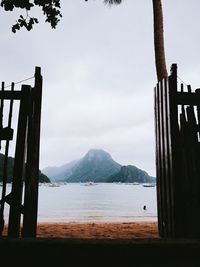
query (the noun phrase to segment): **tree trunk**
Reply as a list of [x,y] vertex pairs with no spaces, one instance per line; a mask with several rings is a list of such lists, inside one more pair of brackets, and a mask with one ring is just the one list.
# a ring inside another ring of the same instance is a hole
[[165,59],[164,41],[163,24],[163,16],[161,0],[152,0],[153,4],[154,25],[154,42],[155,56],[155,60],[157,76],[158,81],[168,76]]

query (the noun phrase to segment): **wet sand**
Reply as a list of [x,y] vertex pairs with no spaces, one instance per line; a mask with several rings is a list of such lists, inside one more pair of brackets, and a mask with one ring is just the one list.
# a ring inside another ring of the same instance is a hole
[[112,223],[107,223],[39,223],[37,231],[37,237],[43,237],[47,238],[51,237],[68,238],[101,239],[120,239],[143,238],[159,238],[158,234],[157,223],[153,222],[145,222],[123,223]]

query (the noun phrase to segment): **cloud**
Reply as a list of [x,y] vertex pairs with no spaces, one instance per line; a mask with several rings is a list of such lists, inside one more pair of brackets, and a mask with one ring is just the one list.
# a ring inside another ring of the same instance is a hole
[[[21,31],[14,35],[9,29],[19,14],[1,12],[3,23],[0,27],[1,38],[0,51],[1,63],[0,70],[1,80],[8,82],[21,80],[33,75],[35,66],[41,66],[44,79],[42,110],[41,151],[40,164],[42,168],[48,165],[60,165],[83,156],[91,148],[101,148],[107,150],[120,164],[133,164],[155,175],[155,169],[153,95],[153,88],[156,82],[153,46],[153,30],[151,1],[125,1],[122,5],[109,8],[100,1],[88,1],[70,0],[61,2],[63,17],[56,30],[51,30],[49,25],[45,24],[41,12],[33,11],[38,15],[41,22],[32,32]],[[200,7],[200,2],[196,0],[191,0],[189,4],[186,0],[169,1],[163,0],[167,62],[169,69],[171,63],[178,63],[180,77],[197,88],[200,84],[199,45],[198,25],[200,25],[200,18],[198,14]]]

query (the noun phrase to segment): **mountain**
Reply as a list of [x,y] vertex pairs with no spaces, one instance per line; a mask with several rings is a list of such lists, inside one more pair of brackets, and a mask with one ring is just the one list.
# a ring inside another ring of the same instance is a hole
[[109,153],[99,149],[93,149],[88,151],[86,155],[81,159],[78,162],[73,170],[71,175],[65,179],[68,182],[85,182],[89,181],[98,182],[106,182],[108,177],[120,171],[121,165],[113,160]]
[[71,162],[63,165],[59,167],[53,166],[55,167],[47,167],[43,169],[42,168],[42,172],[50,178],[52,182],[56,182],[63,181],[72,175],[73,170],[78,163],[79,161],[77,160],[75,160]]
[[143,183],[152,182],[156,182],[155,178],[150,176],[144,171],[134,166],[130,165],[126,166],[122,166],[118,163],[113,160],[110,154],[100,149],[90,149],[84,157],[80,159],[66,164],[59,167],[47,167],[41,171],[48,176],[53,181],[79,182],[85,182],[89,181],[98,182],[136,182]]
[[132,182],[145,183],[151,183],[151,182],[155,183],[156,181],[156,179],[155,178],[148,175],[147,172],[144,171],[134,166],[130,165],[126,166],[122,166],[119,172],[110,176],[107,180],[107,182],[125,182],[123,183],[129,182],[134,183]]
[[[12,157],[8,157],[8,159],[7,174],[8,180],[6,181],[11,182],[12,180],[13,172],[14,162],[14,158]],[[3,173],[4,157],[4,156],[1,152],[0,155],[0,182],[2,181]],[[48,182],[46,183],[50,182],[50,179],[44,174],[39,170],[39,182],[43,183],[44,182]]]

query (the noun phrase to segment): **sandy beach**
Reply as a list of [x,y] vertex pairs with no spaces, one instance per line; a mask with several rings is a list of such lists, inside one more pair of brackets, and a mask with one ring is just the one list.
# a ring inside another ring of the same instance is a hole
[[84,238],[89,239],[87,238],[102,239],[120,239],[143,238],[158,238],[157,223],[153,222],[145,222],[123,223],[107,223],[38,223],[37,237],[44,237],[75,238]]
[[[132,222],[116,223],[107,222],[105,223],[38,223],[37,233],[37,237],[42,238],[73,238],[94,239],[121,239],[144,238],[159,238],[157,226],[157,222]],[[3,236],[7,236],[7,225],[6,225],[3,232]]]

